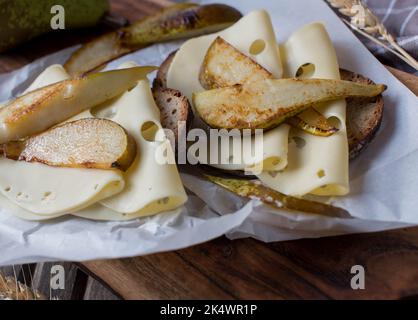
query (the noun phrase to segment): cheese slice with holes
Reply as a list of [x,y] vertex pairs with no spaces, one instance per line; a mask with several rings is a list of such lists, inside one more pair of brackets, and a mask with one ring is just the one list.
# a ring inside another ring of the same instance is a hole
[[122,191],[124,184],[123,177],[117,171],[63,168],[51,167],[37,163],[28,163],[21,161],[15,161],[7,159],[0,159],[0,186],[2,195],[15,204],[29,211],[42,216],[50,217],[54,217],[58,214],[64,214],[76,211],[89,206],[105,198]]
[[[339,132],[329,137],[320,137],[311,135],[296,129],[291,129],[289,137],[288,166],[282,172],[264,172],[258,176],[263,183],[274,189],[287,194],[299,196],[309,193],[317,195],[346,195],[349,191],[349,182],[348,169],[349,163],[346,127],[346,106],[345,99],[326,103],[316,106],[317,110],[328,118],[332,117],[334,122],[338,123]],[[285,44],[282,51],[284,64],[285,77],[294,77],[301,66],[311,64],[310,76],[314,78],[335,79],[340,79],[337,57],[331,41],[323,25],[319,23],[314,23],[301,28],[292,35]]]
[[[281,78],[283,73],[281,65],[280,54],[278,49],[275,35],[269,15],[266,11],[260,10],[249,13],[232,26],[220,32],[191,39],[185,42],[176,54],[172,62],[167,75],[167,86],[179,90],[192,101],[192,93],[204,90],[199,81],[199,74],[201,66],[208,49],[217,36],[221,37],[232,45],[237,49],[250,57],[272,73],[277,78]],[[264,46],[264,50],[255,55],[250,53],[250,47],[257,41],[263,41]]]
[[[122,174],[116,171],[105,170],[70,168],[59,168],[37,163],[30,163],[0,158],[0,193],[12,203],[35,214],[43,217],[50,218],[82,209],[105,198],[120,192],[124,186],[124,180]],[[55,65],[45,69],[27,90],[33,90],[46,85],[70,78],[61,66]]]
[[25,220],[36,221],[43,221],[48,220],[66,215],[68,215],[66,213],[62,213],[43,215],[36,214],[25,209],[17,205],[13,202],[11,201],[0,193],[0,208],[6,212],[9,213],[14,216]]
[[66,71],[61,65],[57,64],[53,65],[52,65],[47,68],[40,74],[38,76],[23,93],[24,94],[33,91],[42,87],[56,83],[70,78],[69,74]]
[[[191,101],[193,92],[205,91],[199,81],[199,72],[208,48],[218,35],[243,53],[250,57],[272,73],[277,78],[281,78],[283,73],[280,56],[274,31],[269,15],[266,11],[260,10],[249,13],[232,26],[218,33],[190,39],[184,43],[176,54],[172,62],[167,75],[167,86],[179,90]],[[241,156],[245,150],[251,150],[250,142],[243,141],[241,152],[229,152],[229,146],[220,144],[218,154],[229,155],[218,164],[210,164],[218,168],[226,170],[243,170],[257,165],[262,161],[264,170],[282,170],[287,164],[287,141],[289,126],[285,125],[265,133],[263,141],[264,153],[255,156],[252,162],[244,161]],[[260,48],[255,48],[256,54],[252,54],[254,46]],[[230,160],[234,162],[229,164]]]
[[[188,200],[175,164],[160,164],[156,158],[159,151],[169,153],[165,155],[166,159],[174,159],[174,155],[169,141],[165,136],[160,123],[160,114],[153,98],[148,80],[141,80],[136,87],[120,96],[90,110],[85,111],[67,121],[73,121],[79,119],[95,117],[110,119],[124,127],[135,140],[137,145],[138,151],[137,157],[129,169],[124,174],[125,188],[122,192],[101,202],[102,205],[107,206],[106,210],[97,206],[75,213],[80,217],[102,220],[126,220],[172,210],[181,206]],[[159,132],[154,142],[144,139],[143,134],[152,131],[153,126]],[[134,63],[128,62],[119,67],[126,68],[138,66]],[[148,124],[152,126],[143,133],[141,127]]]
[[[229,137],[229,144],[218,142],[218,153],[219,163],[217,164],[212,162],[210,165],[216,168],[224,170],[243,170],[254,171],[251,169],[261,164],[263,165],[255,170],[276,171],[284,169],[287,164],[288,140],[288,136],[290,127],[284,124],[263,134],[259,141],[253,136],[252,140],[242,139],[238,143],[240,147],[237,151],[233,137]],[[207,161],[209,162],[212,155],[211,151]]]
[[[95,115],[108,118],[118,123],[126,129],[136,141],[138,149],[138,155],[134,162],[125,174],[126,185],[124,192],[100,202],[105,206],[115,211],[129,215],[140,215],[144,216],[174,209],[182,205],[188,200],[175,164],[164,163],[157,158],[159,154],[165,154],[165,158],[173,160],[174,156],[169,140],[165,136],[160,121],[159,111],[154,101],[148,80],[141,80],[136,87],[122,95],[119,99],[112,101],[108,105],[103,105]],[[131,63],[124,63],[121,68],[137,66]]]

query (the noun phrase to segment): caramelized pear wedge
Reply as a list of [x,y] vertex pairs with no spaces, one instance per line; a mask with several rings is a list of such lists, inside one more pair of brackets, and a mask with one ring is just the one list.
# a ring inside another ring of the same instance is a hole
[[327,137],[339,131],[337,127],[332,125],[320,112],[313,108],[310,108],[302,113],[296,116],[290,118],[285,122],[296,128],[298,128],[305,132],[313,135]]
[[[222,38],[218,36],[212,43],[207,52],[203,61],[199,75],[199,81],[206,90],[231,86],[238,84],[244,84],[248,85],[249,83],[273,78],[272,74],[262,66],[248,56],[244,54]],[[331,125],[322,115],[313,108],[309,108],[304,112],[288,119],[287,123],[308,133],[314,135],[327,137],[338,131],[336,127]]]
[[[206,54],[199,73],[199,80],[202,87],[208,90],[217,88],[221,88],[231,86],[238,84],[247,84],[256,81],[260,81],[266,79],[274,79],[273,75],[261,65],[237,49],[221,37],[217,37],[212,43]],[[319,127],[315,125],[325,124],[325,122],[317,120],[315,124],[298,116],[295,116],[288,119],[287,123],[308,133],[315,135],[328,136],[334,133],[330,127]],[[305,112],[312,110],[314,113],[314,108],[308,108]]]
[[230,26],[241,18],[242,14],[234,8],[227,5],[221,4],[198,5],[189,3],[185,3],[172,6],[162,10],[158,15],[151,16],[128,27],[125,31],[122,37],[122,43],[128,46],[133,47],[140,45],[174,40],[193,37],[204,34],[216,32],[224,29]]
[[277,208],[293,210],[311,214],[315,214],[329,217],[348,218],[352,218],[348,211],[344,209],[319,202],[312,201],[285,195],[256,182],[240,179],[223,178],[206,174],[203,175],[210,181],[240,196],[253,199],[257,199],[265,203],[273,206]]
[[122,46],[120,40],[121,35],[117,32],[110,32],[96,38],[84,44],[71,55],[69,59],[65,62],[64,67],[69,74],[73,77],[83,76],[92,72],[97,72],[104,68],[107,63],[131,52],[136,50],[135,49]]
[[193,37],[222,30],[236,22],[242,17],[241,13],[235,9],[229,6],[221,4],[200,5],[188,3],[174,5],[166,8],[153,15],[144,18],[132,24],[132,25],[104,35],[89,42],[73,53],[65,65],[66,70],[72,75],[82,75],[97,69],[104,65],[110,61],[126,54],[156,43]]
[[155,67],[136,67],[124,69],[116,70],[89,75],[85,77],[66,80],[36,90],[19,97],[0,109],[0,143],[5,143],[11,141],[22,139],[45,130],[103,102],[119,95],[131,88],[135,86],[138,81],[145,78],[147,74],[156,69]]
[[121,126],[112,121],[104,119],[89,118],[66,123],[62,125],[55,127],[43,133],[23,141],[10,142],[0,146],[0,154],[7,158],[20,161],[37,162],[52,166],[61,167],[107,169],[114,169],[127,170],[134,160],[136,155],[136,146],[135,142]]
[[267,70],[249,57],[238,50],[222,38],[218,36],[213,42],[209,48],[206,54],[199,73],[199,80],[203,88],[208,89],[212,89],[232,86],[238,84],[245,84],[266,79],[272,79],[273,75]]
[[194,93],[193,100],[194,106],[199,116],[210,126],[216,128],[235,129],[269,129],[277,126],[293,116],[307,109],[312,105],[316,103],[350,97],[373,97],[379,95],[386,89],[386,85],[372,85],[360,84],[348,81],[324,79],[269,79],[261,81],[253,82],[247,85],[238,85]]

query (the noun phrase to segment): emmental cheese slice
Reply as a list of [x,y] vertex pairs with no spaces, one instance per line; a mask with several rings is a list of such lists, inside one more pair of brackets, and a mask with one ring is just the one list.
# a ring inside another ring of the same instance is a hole
[[[182,205],[188,200],[175,164],[160,162],[157,157],[160,151],[165,150],[167,159],[175,159],[169,140],[165,136],[160,121],[159,111],[154,101],[148,80],[141,80],[136,87],[122,95],[119,99],[112,101],[107,105],[102,106],[96,116],[108,118],[118,123],[126,129],[136,141],[138,150],[137,158],[124,175],[126,183],[124,192],[100,202],[105,206],[117,212],[129,215],[144,216],[174,209]],[[132,67],[137,65],[131,63],[126,63],[120,67]]]
[[8,200],[25,209],[36,214],[44,216],[73,212],[84,208],[116,193],[122,191],[124,183],[123,177],[117,171],[88,169],[78,169],[51,167],[43,164],[35,163],[28,163],[21,161],[15,161],[7,159],[0,159],[0,191]]
[[[167,75],[167,86],[178,90],[188,97],[189,101],[192,102],[192,93],[204,90],[199,81],[199,72],[206,53],[212,42],[219,36],[228,42],[240,51],[250,57],[272,73],[274,77],[281,78],[283,73],[280,56],[274,31],[269,15],[266,11],[260,10],[249,13],[232,26],[218,33],[190,39],[184,43],[176,54],[172,62]],[[274,129],[264,135],[263,143],[264,153],[255,156],[252,163],[240,158],[245,150],[251,150],[251,146],[245,144],[250,142],[243,141],[241,152],[228,152],[224,144],[219,146],[218,154],[226,154],[228,159],[221,159],[219,164],[208,163],[218,168],[226,170],[245,170],[263,163],[263,170],[282,170],[287,164],[287,142],[289,126],[283,125],[282,127]],[[229,164],[229,158],[234,160],[234,164]]]
[[283,73],[281,65],[280,54],[277,48],[277,43],[270,17],[266,11],[261,10],[249,13],[232,26],[218,33],[208,35],[194,38],[187,41],[182,45],[176,54],[172,62],[167,75],[167,86],[178,90],[188,97],[189,101],[192,101],[192,93],[204,90],[199,81],[199,74],[201,66],[208,49],[218,35],[237,49],[257,62],[272,73],[275,78],[281,78]]
[[[335,134],[329,137],[312,136],[297,129],[291,129],[289,137],[288,164],[285,170],[278,172],[264,172],[258,176],[263,183],[274,189],[287,194],[301,196],[310,193],[317,195],[346,195],[349,191],[349,184],[348,167],[349,163],[347,137],[345,122],[346,105],[345,100],[339,100],[322,104],[316,106],[317,110],[337,124],[340,130]],[[324,26],[320,23],[314,23],[301,28],[292,35],[285,44],[282,51],[285,74],[285,77],[295,77],[300,67],[310,65],[310,74],[306,75],[313,78],[334,79],[339,79],[339,68],[336,54],[329,36]]]

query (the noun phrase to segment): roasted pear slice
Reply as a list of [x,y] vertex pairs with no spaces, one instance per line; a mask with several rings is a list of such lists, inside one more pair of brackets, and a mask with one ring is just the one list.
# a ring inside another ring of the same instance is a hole
[[198,36],[203,34],[216,32],[226,28],[239,20],[243,16],[240,12],[234,8],[227,5],[221,4],[198,5],[189,3],[185,3],[172,6],[164,9],[158,14],[147,18],[134,24],[125,31],[122,38],[122,43],[128,46],[132,47],[149,43],[168,41]]
[[238,84],[245,84],[266,79],[272,79],[273,77],[271,73],[255,61],[235,48],[221,37],[217,37],[210,46],[206,54],[200,70],[199,79],[202,86],[206,89],[211,89],[232,86]]
[[43,133],[23,141],[10,142],[0,146],[0,154],[8,158],[15,160],[31,162],[37,162],[52,166],[61,167],[108,169],[114,169],[127,170],[134,160],[136,155],[136,146],[135,142],[121,126],[112,121],[104,119],[89,118],[66,123],[62,125],[55,127]]
[[290,118],[285,122],[292,126],[300,129],[307,133],[318,136],[322,136],[327,137],[339,131],[337,127],[333,125],[319,112],[315,108],[310,108],[302,113],[296,116]]
[[267,129],[275,127],[291,117],[307,109],[313,104],[326,101],[350,97],[373,97],[379,95],[387,88],[383,85],[372,85],[360,84],[348,81],[324,79],[268,79],[261,81],[253,82],[248,85],[238,85],[194,93],[193,98],[194,107],[201,118],[211,127],[230,129]]
[[97,69],[110,61],[128,53],[156,43],[192,37],[221,30],[231,25],[237,21],[242,17],[241,13],[235,9],[229,6],[221,4],[212,4],[200,6],[196,4],[185,3],[174,5],[164,9],[154,15],[146,17],[129,26],[104,35],[85,44],[72,55],[65,65],[66,70],[72,75],[82,75]]
[[67,80],[50,85],[28,93],[12,101],[4,107],[0,109],[0,143],[5,143],[9,141],[18,140],[43,131],[79,113],[116,96],[133,87],[141,79],[145,78],[148,73],[156,69],[153,67],[135,67],[132,68],[116,70],[89,75],[85,77]]
[[[262,66],[248,56],[242,53],[221,37],[217,37],[210,46],[203,61],[199,75],[199,81],[206,90],[231,86],[238,84],[248,84],[266,79],[273,79],[273,75]],[[309,108],[302,115],[289,118],[287,123],[310,134],[322,136],[329,136],[339,130],[330,125],[327,120],[313,108]]]
[[351,218],[349,212],[341,208],[319,202],[312,201],[285,195],[285,194],[276,191],[265,186],[258,182],[241,179],[224,178],[212,175],[204,174],[207,179],[212,182],[240,196],[253,199],[257,199],[263,202],[278,208],[298,211],[306,213],[314,214],[331,217]]

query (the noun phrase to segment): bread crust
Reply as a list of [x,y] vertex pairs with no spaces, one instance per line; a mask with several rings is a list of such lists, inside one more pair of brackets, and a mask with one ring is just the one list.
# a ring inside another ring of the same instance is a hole
[[163,128],[171,130],[173,132],[176,144],[178,141],[179,135],[186,135],[189,128],[190,128],[193,118],[193,113],[189,102],[186,96],[185,96],[179,91],[171,88],[167,88],[167,74],[172,61],[177,51],[174,51],[169,54],[158,70],[156,77],[153,82],[153,87],[152,89],[155,102],[160,111],[160,118]]
[[[355,158],[370,144],[380,128],[383,118],[384,101],[382,95],[372,98],[351,98],[347,99],[347,119],[346,121],[350,160]],[[363,76],[353,72],[342,69],[340,71],[341,79],[358,83],[373,84],[375,83],[373,81]]]

